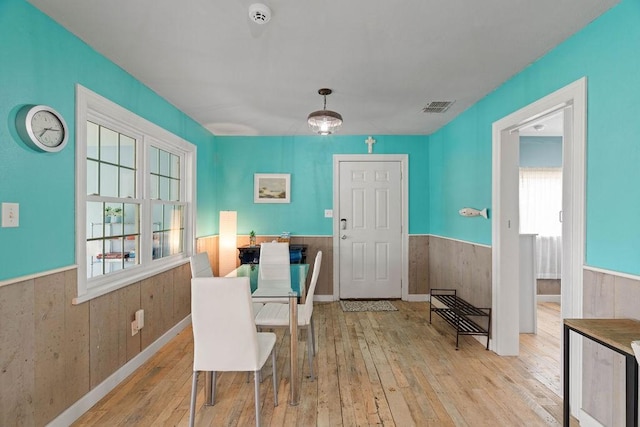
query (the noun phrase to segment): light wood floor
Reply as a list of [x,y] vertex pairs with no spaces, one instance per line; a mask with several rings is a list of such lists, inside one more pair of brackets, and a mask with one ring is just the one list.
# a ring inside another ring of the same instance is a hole
[[[455,335],[451,327],[436,316],[429,326],[428,303],[394,301],[398,312],[343,313],[338,303],[319,303],[315,307],[318,353],[314,362],[318,378],[312,383],[307,376],[305,333],[301,334],[299,361],[306,374],[302,381],[300,406],[288,406],[288,335],[278,331],[278,361],[280,406],[274,408],[269,361],[265,369],[261,392],[263,424],[267,426],[360,426],[373,425],[396,426],[532,426],[561,425],[563,400],[557,395],[560,391],[560,352],[559,339],[561,327],[557,304],[544,304],[539,308],[538,335],[522,335],[520,357],[499,357],[472,337],[461,337],[460,351],[455,351]],[[184,426],[188,424],[192,360],[191,328],[187,328],[130,377],[76,422],[75,426]],[[203,406],[202,376],[199,382],[196,426],[249,426],[254,424],[253,381],[248,382],[245,373],[224,373],[219,376],[216,406]]]

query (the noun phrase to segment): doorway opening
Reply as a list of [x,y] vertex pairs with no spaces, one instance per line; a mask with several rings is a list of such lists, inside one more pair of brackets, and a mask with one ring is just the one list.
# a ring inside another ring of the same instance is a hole
[[[519,316],[519,286],[511,285],[520,281],[519,240],[519,129],[554,112],[563,112],[563,163],[562,230],[563,246],[562,263],[561,318],[582,317],[582,271],[584,255],[584,192],[586,108],[586,79],[582,78],[555,92],[493,123],[493,161],[492,194],[493,198],[492,241],[492,304],[493,310],[491,347],[498,355],[519,355],[519,322],[514,322]],[[576,339],[571,341],[571,373],[572,383],[571,406],[579,409],[581,384],[581,349]]]

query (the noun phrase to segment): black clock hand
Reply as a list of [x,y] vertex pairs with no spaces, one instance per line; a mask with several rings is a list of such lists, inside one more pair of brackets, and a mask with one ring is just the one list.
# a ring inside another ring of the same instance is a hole
[[42,136],[48,131],[61,131],[61,129],[51,128],[44,128],[44,129],[40,134],[40,136]]

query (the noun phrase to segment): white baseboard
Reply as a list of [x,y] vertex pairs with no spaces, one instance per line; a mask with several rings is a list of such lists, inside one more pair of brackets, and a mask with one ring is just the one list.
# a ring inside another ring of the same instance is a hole
[[174,337],[191,323],[191,315],[189,315],[181,321],[146,348],[97,386],[81,398],[48,424],[47,427],[65,427],[70,425],[79,418],[130,375],[141,366]]
[[536,301],[539,302],[554,302],[560,304],[561,302],[561,295],[537,295],[536,297]]
[[[411,302],[429,302],[429,294],[409,294],[406,301]],[[336,301],[333,295],[314,295],[314,302],[329,302]]]
[[603,425],[594,418],[588,414],[588,413],[581,409],[579,412],[580,412],[580,416],[579,423],[581,427],[604,427]]
[[426,302],[430,301],[430,299],[429,294],[409,294],[406,300],[406,301],[411,302]]

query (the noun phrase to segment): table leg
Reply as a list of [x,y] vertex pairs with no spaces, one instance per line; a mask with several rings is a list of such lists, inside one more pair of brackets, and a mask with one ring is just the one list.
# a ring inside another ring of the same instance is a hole
[[289,299],[290,331],[290,398],[289,403],[291,406],[295,406],[299,404],[299,397],[300,389],[299,391],[298,364],[297,354],[298,352],[298,340],[297,336],[298,330],[297,308],[298,310],[297,295],[290,295]]
[[567,325],[563,325],[563,356],[564,360],[563,373],[563,427],[570,427],[570,330]]
[[638,365],[634,355],[625,355],[626,363],[626,426],[638,426]]

